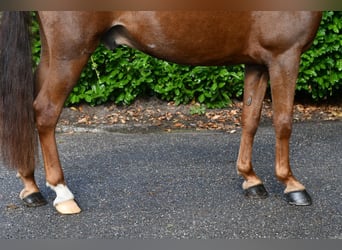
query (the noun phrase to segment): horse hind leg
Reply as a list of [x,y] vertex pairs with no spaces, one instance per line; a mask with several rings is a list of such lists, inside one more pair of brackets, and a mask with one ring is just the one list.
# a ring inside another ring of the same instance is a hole
[[36,207],[48,204],[46,200],[41,193],[36,183],[34,175],[34,170],[24,169],[26,170],[19,170],[16,177],[20,178],[24,186],[23,190],[21,191],[19,195],[20,199],[24,202],[24,204],[30,207]]
[[19,196],[26,206],[31,207],[36,207],[44,205],[48,204],[47,203],[46,199],[44,198],[39,189],[35,180],[35,168],[26,167],[24,168],[20,168],[17,173],[17,177],[20,178],[24,186],[24,187],[20,193]]
[[255,173],[252,166],[252,151],[253,143],[260,119],[262,103],[264,98],[269,77],[268,72],[266,67],[259,65],[246,65],[245,70],[245,78],[243,102],[242,123],[242,133],[238,158],[237,163],[237,171],[244,179],[243,186],[242,184],[245,196],[253,198],[264,198],[268,196],[268,194],[260,178]]
[[72,193],[67,186],[65,180],[58,154],[55,135],[55,131],[56,125],[66,99],[73,87],[76,83],[82,70],[88,60],[89,56],[88,54],[75,59],[66,60],[50,59],[48,64],[41,64],[37,73],[37,78],[38,94],[34,102],[34,107],[36,115],[36,120],[45,168],[47,186],[51,188],[56,194],[56,198],[54,201],[54,205],[58,212],[62,214],[72,214],[79,213],[81,210],[75,201]]

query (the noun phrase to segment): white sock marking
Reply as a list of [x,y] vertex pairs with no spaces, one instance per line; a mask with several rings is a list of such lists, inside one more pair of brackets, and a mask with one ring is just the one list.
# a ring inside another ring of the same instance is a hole
[[55,206],[60,203],[65,201],[74,199],[74,196],[67,186],[62,184],[58,184],[57,186],[53,186],[48,183],[45,184],[52,189],[54,191],[55,191],[57,196],[56,197],[53,203],[54,207]]

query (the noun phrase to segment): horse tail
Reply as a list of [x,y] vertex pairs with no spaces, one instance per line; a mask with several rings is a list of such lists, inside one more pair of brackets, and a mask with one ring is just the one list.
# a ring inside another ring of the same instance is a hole
[[30,30],[31,18],[30,12],[15,11],[11,12],[2,12],[0,26],[0,148],[1,160],[7,166],[19,170],[34,170],[36,163],[38,143],[35,122],[33,106],[34,96],[34,85],[33,62],[31,52],[31,34]]

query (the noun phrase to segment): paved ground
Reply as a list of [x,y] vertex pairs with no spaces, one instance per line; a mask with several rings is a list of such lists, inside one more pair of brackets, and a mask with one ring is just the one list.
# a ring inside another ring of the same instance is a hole
[[257,172],[264,180],[270,195],[266,200],[248,200],[242,196],[240,187],[242,180],[236,175],[235,164],[239,147],[240,130],[233,134],[225,132],[196,132],[112,133],[100,130],[92,133],[58,133],[57,137],[66,178],[84,212],[78,215],[64,216],[57,214],[52,205],[54,193],[45,187],[42,166],[37,170],[37,178],[43,194],[47,197],[49,204],[39,208],[28,208],[23,206],[17,196],[22,184],[15,177],[15,173],[1,166],[0,171],[0,238],[31,239],[82,238],[128,239],[137,238],[158,239],[162,238],[243,239],[259,238],[292,239],[342,239],[342,208],[341,199],[342,155],[342,121],[333,122],[295,123],[291,146],[291,160],[294,174],[304,182],[314,201],[312,207],[291,207],[282,200],[282,187],[274,178],[274,137],[273,128],[269,125],[264,125],[259,129],[255,143],[254,164]]

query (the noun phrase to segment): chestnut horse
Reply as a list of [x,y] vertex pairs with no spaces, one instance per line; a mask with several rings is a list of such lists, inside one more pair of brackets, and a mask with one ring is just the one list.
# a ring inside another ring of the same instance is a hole
[[79,79],[81,72],[90,57],[101,41],[111,50],[120,45],[124,45],[137,49],[155,57],[177,63],[189,65],[220,65],[245,64],[245,78],[242,121],[242,135],[237,164],[237,171],[244,179],[242,187],[246,196],[265,198],[267,193],[262,181],[254,172],[251,161],[253,140],[259,123],[261,108],[268,82],[270,80],[274,114],[273,119],[276,138],[276,150],[275,171],[277,178],[285,185],[284,196],[288,203],[296,205],[311,205],[311,199],[304,186],[296,179],[291,170],[289,162],[289,143],[292,127],[292,114],[296,80],[298,73],[301,54],[309,48],[315,36],[321,20],[322,12],[261,12],[257,11],[243,12],[215,11],[146,11],[80,12],[37,12],[40,27],[41,47],[41,60],[33,77],[29,30],[30,20],[30,12],[2,12],[0,43],[1,52],[0,61],[1,94],[0,113],[0,135],[2,160],[7,165],[17,170],[24,185],[19,197],[29,206],[39,206],[47,203],[35,182],[34,171],[37,159],[38,135],[40,142],[46,175],[46,184],[56,192],[54,205],[59,213],[66,214],[77,213],[81,211],[65,182],[57,150],[55,135],[55,128],[66,98]]

